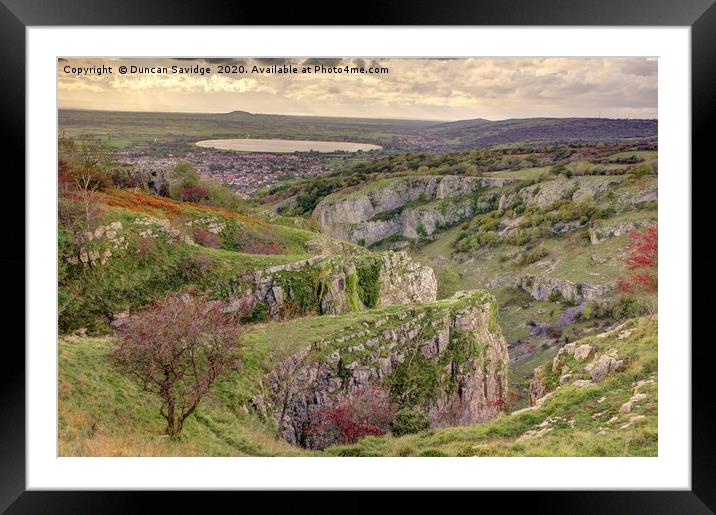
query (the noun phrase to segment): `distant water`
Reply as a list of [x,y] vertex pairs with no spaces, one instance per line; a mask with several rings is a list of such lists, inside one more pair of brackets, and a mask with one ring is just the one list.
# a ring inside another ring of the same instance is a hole
[[317,151],[323,153],[338,151],[342,151],[355,152],[359,150],[366,151],[383,149],[378,145],[348,142],[326,141],[294,140],[272,139],[215,139],[213,140],[204,140],[196,143],[198,146],[223,150],[228,150],[253,152],[283,153]]

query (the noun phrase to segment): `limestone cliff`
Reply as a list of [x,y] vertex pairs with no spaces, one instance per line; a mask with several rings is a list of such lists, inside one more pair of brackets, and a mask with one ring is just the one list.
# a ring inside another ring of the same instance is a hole
[[613,292],[616,286],[615,282],[610,282],[599,284],[577,283],[563,279],[529,274],[525,274],[517,277],[515,281],[515,286],[522,289],[531,295],[535,300],[551,300],[564,301],[571,304],[578,305],[590,300],[594,300]]
[[562,199],[576,200],[584,200],[595,197],[620,184],[624,181],[624,176],[584,176],[582,177],[575,177],[568,180],[554,180],[542,182],[504,194],[499,198],[498,209],[505,209],[519,201],[526,206],[534,205],[540,208],[544,208]]
[[313,215],[320,225],[323,232],[335,238],[362,244],[366,246],[392,238],[398,240],[412,240],[430,235],[442,228],[448,227],[471,217],[476,213],[475,195],[488,188],[501,186],[514,181],[509,179],[446,175],[436,176],[401,177],[383,180],[353,192],[343,192],[326,197],[317,205]]
[[264,393],[254,397],[254,405],[267,416],[275,418],[280,436],[291,443],[311,448],[323,448],[333,443],[324,436],[317,438],[309,430],[313,414],[337,395],[353,395],[370,385],[388,389],[396,403],[425,411],[434,427],[471,424],[490,420],[500,412],[506,400],[508,355],[506,342],[495,320],[497,308],[493,297],[484,291],[460,292],[450,299],[412,306],[393,306],[381,316],[364,321],[357,327],[316,334],[312,343],[283,361],[265,377]]
[[395,304],[404,304],[430,302],[436,300],[437,284],[432,268],[415,263],[405,252],[385,252],[381,253],[367,253],[350,257],[344,256],[318,256],[297,262],[256,271],[234,281],[229,296],[229,309],[252,313],[257,322],[268,317],[283,318],[305,313],[336,314]]

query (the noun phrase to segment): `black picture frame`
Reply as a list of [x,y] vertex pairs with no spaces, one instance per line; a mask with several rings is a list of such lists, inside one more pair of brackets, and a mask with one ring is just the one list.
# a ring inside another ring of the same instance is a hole
[[[691,26],[692,116],[692,169],[703,171],[698,175],[679,170],[692,186],[692,276],[699,278],[699,293],[713,292],[715,259],[709,251],[710,196],[715,179],[709,129],[716,114],[716,5],[713,0],[572,0],[507,0],[440,2],[411,2],[404,0],[389,3],[362,2],[359,8],[351,9],[350,23],[358,25],[412,25]],[[25,116],[26,28],[33,26],[92,25],[158,25],[337,24],[315,13],[335,13],[332,8],[278,9],[276,5],[222,0],[149,1],[131,0],[0,0],[0,80],[2,87],[1,102],[5,131],[6,162],[16,160],[6,186],[12,193],[5,200],[19,202],[15,214],[24,209],[24,180],[25,158],[24,154]],[[529,505],[530,513],[713,513],[716,509],[716,445],[713,436],[714,418],[712,340],[706,337],[711,305],[706,297],[701,299],[692,288],[692,487],[691,491],[480,492],[482,506],[495,501]],[[38,513],[123,513],[148,511],[153,503],[160,500],[163,507],[180,506],[183,513],[204,506],[206,493],[174,492],[169,495],[152,492],[77,492],[25,491],[25,353],[17,338],[5,340],[0,393],[0,509],[13,514]],[[25,270],[25,226],[15,219],[5,236],[12,244],[0,255],[7,290],[13,293],[12,301],[3,309],[7,326],[14,326],[24,340],[24,329],[19,323],[25,313],[23,277],[17,271]],[[355,511],[377,507],[355,491],[335,509]],[[248,493],[221,492],[211,494],[220,500],[231,502],[239,495],[244,508],[262,502]],[[313,501],[291,502],[281,494],[271,493],[272,510],[287,502],[315,508]],[[413,493],[413,501],[424,503],[424,494]],[[687,347],[691,341],[659,343]]]

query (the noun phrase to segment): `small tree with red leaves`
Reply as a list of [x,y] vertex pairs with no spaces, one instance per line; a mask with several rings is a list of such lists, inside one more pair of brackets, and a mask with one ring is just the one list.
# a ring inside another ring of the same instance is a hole
[[337,443],[345,444],[352,443],[365,436],[372,435],[382,435],[389,431],[397,406],[391,401],[389,393],[385,390],[377,386],[368,386],[357,391],[353,394],[346,394],[340,395],[311,414],[308,432],[316,448],[320,448]]
[[160,412],[166,421],[166,433],[173,438],[180,436],[185,419],[193,413],[214,382],[223,374],[239,366],[238,346],[239,326],[236,317],[225,313],[220,303],[174,295],[154,304],[144,312],[128,318],[117,326],[118,336],[111,356],[115,364],[136,381],[144,390],[157,395],[161,398]]
[[631,275],[620,279],[618,283],[618,291],[630,296],[639,296],[639,303],[650,312],[656,312],[656,295],[658,288],[658,228],[656,224],[642,231],[632,231],[629,236],[628,254],[626,260],[626,267],[632,271]]
[[621,292],[632,294],[640,292],[653,293],[657,291],[658,283],[658,226],[654,225],[642,231],[634,230],[629,235],[630,242],[628,246],[627,268],[633,271],[630,276],[619,281],[619,288]]

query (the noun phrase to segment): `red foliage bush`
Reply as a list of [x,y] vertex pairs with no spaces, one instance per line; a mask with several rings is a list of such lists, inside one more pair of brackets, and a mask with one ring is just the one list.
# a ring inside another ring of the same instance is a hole
[[308,432],[312,439],[326,444],[341,443],[353,443],[364,436],[373,435],[382,435],[389,431],[397,407],[390,399],[389,392],[377,386],[369,386],[355,392],[353,395],[347,394],[337,396],[333,401],[316,410],[311,414]]
[[634,230],[629,235],[628,255],[626,262],[627,268],[636,271],[628,277],[619,280],[618,288],[621,292],[631,294],[640,291],[651,293],[657,291],[658,285],[658,228],[656,224],[642,231]]
[[193,229],[193,240],[200,245],[207,247],[213,248],[217,248],[221,247],[221,240],[219,236],[207,230],[202,228],[197,227]]
[[179,194],[182,201],[191,202],[198,202],[207,198],[207,193],[205,189],[200,186],[195,186],[182,189]]

